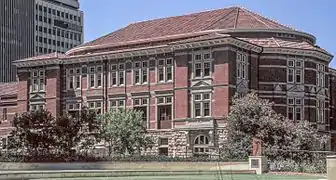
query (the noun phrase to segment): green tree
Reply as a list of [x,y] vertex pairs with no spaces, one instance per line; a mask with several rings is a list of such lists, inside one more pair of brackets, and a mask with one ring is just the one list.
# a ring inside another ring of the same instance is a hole
[[241,98],[234,97],[232,103],[229,114],[227,118],[228,122],[228,145],[225,151],[230,158],[246,159],[251,154],[252,148],[252,138],[254,137],[259,139],[263,142],[264,154],[271,160],[283,160],[289,159],[296,162],[301,162],[306,161],[310,162],[314,160],[314,154],[307,151],[317,150],[327,142],[328,137],[320,132],[306,121],[296,122],[287,119],[273,110],[273,104],[267,100],[259,98],[256,94],[251,93]]
[[94,146],[99,140],[99,133],[100,125],[98,120],[97,122],[97,116],[95,112],[91,111],[84,107],[80,112],[78,117],[73,117],[67,114],[62,116],[58,117],[56,121],[55,131],[57,134],[57,144],[60,150],[61,149],[63,154],[69,157],[73,156],[76,149],[77,150],[82,151],[86,151],[94,147]]
[[147,135],[146,129],[142,125],[142,112],[131,109],[124,109],[120,109],[112,110],[101,116],[100,119],[102,123],[101,131],[102,139],[106,142],[109,149],[109,156],[113,152],[120,155],[130,154],[131,155],[137,152],[140,152],[141,148],[145,148],[152,143],[150,138]]
[[56,139],[54,135],[54,131],[55,119],[49,111],[43,110],[39,110],[37,111],[33,111],[24,113],[20,115],[17,114],[14,118],[12,124],[14,128],[10,136],[11,141],[9,142],[9,146],[8,148],[17,152],[20,152],[25,155],[28,155],[33,158],[36,158],[42,155],[46,155],[51,154],[53,149],[55,149]]

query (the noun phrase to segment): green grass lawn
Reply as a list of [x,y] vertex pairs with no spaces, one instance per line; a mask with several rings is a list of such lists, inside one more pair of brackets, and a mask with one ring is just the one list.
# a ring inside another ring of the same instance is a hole
[[92,177],[88,178],[56,178],[53,180],[71,180],[69,179],[78,180],[314,180],[325,179],[321,177],[296,176],[278,175],[264,175],[260,176],[256,175],[223,175],[221,179],[218,175],[214,175],[212,176],[149,176],[127,177],[112,177],[110,178],[106,177],[96,178]]

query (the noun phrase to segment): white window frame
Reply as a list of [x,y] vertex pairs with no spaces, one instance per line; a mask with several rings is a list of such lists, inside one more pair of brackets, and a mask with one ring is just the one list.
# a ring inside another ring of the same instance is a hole
[[[82,68],[68,68],[66,71],[66,89],[68,90],[72,90],[81,89],[82,83],[81,84],[82,76]],[[77,83],[77,78],[79,78],[79,87],[76,87]],[[72,81],[72,86],[73,86],[71,89],[70,85]],[[72,71],[72,73],[69,72]],[[78,71],[79,69],[79,73]]]
[[[103,101],[101,100],[94,100],[86,102],[88,103],[88,109],[91,110],[96,110],[94,111],[100,110],[100,113],[97,114],[102,114],[103,112]],[[92,108],[91,103],[93,103],[93,107]],[[100,104],[100,107],[97,105]]]
[[325,80],[326,74],[327,74],[325,70],[327,68],[325,68],[326,66],[322,64],[316,64],[317,68],[315,69],[317,70],[316,73],[316,81],[317,79],[316,84],[319,88],[320,87],[324,88],[325,86]]
[[237,52],[236,59],[237,66],[236,69],[236,76],[238,80],[247,80],[249,79],[248,68],[249,67],[248,56],[246,53],[241,52]]
[[[212,64],[213,66],[212,52],[209,50],[202,50],[200,51],[195,51],[192,55],[192,60],[193,74],[193,78],[196,79],[210,78],[212,75]],[[201,72],[200,76],[196,76],[196,65],[199,64],[200,64],[201,67],[200,68]],[[209,75],[205,75],[205,64],[209,64]],[[207,56],[209,57],[204,57]],[[200,60],[199,58],[200,56]]]
[[[303,59],[288,59],[287,62],[287,75],[286,80],[287,78],[287,83],[296,84],[304,84],[304,63]],[[296,79],[297,73],[298,72],[300,72],[300,82],[297,82],[297,77]],[[291,71],[292,73],[292,81],[289,80],[289,77]],[[300,65],[296,64],[298,63],[302,64]]]
[[[149,61],[147,60],[145,61],[139,61],[133,62],[132,79],[133,84],[135,85],[148,84],[149,80],[150,73],[149,70]],[[135,82],[136,71],[137,72],[139,73],[139,82]],[[146,81],[143,80],[143,72],[146,72],[147,76]],[[144,62],[147,63],[147,67],[143,67],[143,64]],[[135,67],[136,63],[139,63],[139,67]]]
[[[165,59],[159,59],[157,63],[156,73],[156,77],[158,83],[161,83],[172,82],[174,77],[174,70],[173,65],[174,63],[173,58],[167,58]],[[164,70],[163,71],[163,78],[164,79],[160,80],[160,69]],[[168,75],[169,71],[171,74],[171,79],[168,79]],[[161,61],[163,61],[163,64],[158,63]]]
[[[304,120],[304,98],[296,97],[290,97],[288,98],[287,99],[287,118],[289,118],[289,113],[290,109],[292,110],[293,114],[293,119],[290,120],[295,121],[300,121]],[[300,120],[297,120],[297,118],[296,114],[298,108],[300,111]]]
[[[193,144],[193,154],[202,155],[208,155],[210,152],[210,147],[209,149],[210,143],[210,137],[206,136],[208,135],[200,134],[202,135],[199,135],[194,139]],[[202,137],[204,138],[203,143],[199,142],[197,144],[196,140],[200,141],[201,136]],[[198,150],[200,150],[203,149],[203,152],[201,152]],[[198,152],[196,152],[196,148],[197,150]],[[208,143],[205,142],[208,141]]]
[[[150,104],[150,98],[148,97],[136,97],[132,98],[132,105],[133,109],[135,107],[145,107],[146,109],[146,127],[148,127],[147,124],[149,120],[149,110],[148,108]],[[135,104],[135,101],[139,101],[139,104]]]
[[[109,79],[109,87],[111,87],[124,86],[125,82],[125,63],[113,63],[115,64],[110,64]],[[113,84],[113,77],[112,79],[113,74],[115,74],[116,82],[117,83]],[[120,75],[121,73],[123,74],[122,77],[123,78],[122,82],[120,81],[121,77]],[[112,67],[115,66],[115,69]]]
[[[87,88],[90,89],[102,88],[102,87],[104,83],[103,72],[104,72],[103,67],[103,65],[92,65],[87,67]],[[98,76],[100,76],[101,84],[102,85],[98,86]],[[91,78],[93,75],[93,87],[91,83]],[[99,73],[98,68],[102,69],[101,70]],[[93,72],[92,70],[91,72],[91,68],[94,68]]]
[[[30,92],[43,92],[45,91],[46,81],[46,77],[45,70],[43,69],[34,69],[36,70],[32,70],[30,76]],[[36,83],[34,82],[35,80],[36,82]],[[42,76],[41,74],[42,72]],[[41,81],[42,79],[42,83]]]
[[[125,108],[126,106],[126,99],[124,98],[112,98],[110,99],[109,100],[109,109],[111,110],[119,108]],[[114,106],[112,106],[112,105],[114,101],[116,105]],[[120,105],[121,103],[119,102],[124,102],[122,103],[124,104]]]
[[[42,110],[46,108],[46,107],[45,103],[30,103],[29,106],[29,111],[40,110]],[[42,109],[40,108],[42,105]]]
[[316,107],[317,123],[320,124],[324,124],[326,123],[325,116],[325,102],[326,101],[317,99],[316,102],[316,104],[317,102]]
[[[192,114],[194,118],[198,118],[211,117],[211,112],[212,108],[211,106],[212,94],[209,92],[197,92],[192,94]],[[207,103],[209,104],[209,115],[205,116],[204,113],[204,104]],[[200,105],[200,111],[201,111],[199,116],[196,116],[196,103],[199,103]],[[209,95],[209,99],[204,99],[205,94],[206,95]],[[200,99],[198,100],[196,100],[196,96],[200,95]]]

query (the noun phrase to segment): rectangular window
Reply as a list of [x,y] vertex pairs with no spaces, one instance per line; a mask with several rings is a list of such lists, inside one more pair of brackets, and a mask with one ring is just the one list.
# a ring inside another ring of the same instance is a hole
[[288,69],[288,82],[294,82],[294,77],[293,79],[294,74],[294,70],[292,69]]
[[142,83],[146,83],[147,81],[147,69],[143,69],[142,72]]
[[118,72],[111,72],[111,84],[114,85],[112,86],[117,85],[117,76],[116,78],[117,74],[116,73]]
[[165,68],[161,67],[160,66],[158,74],[159,80],[160,81],[164,81],[164,69]]
[[301,83],[302,71],[301,69],[297,69],[296,72],[296,83]]
[[325,66],[322,64],[317,64],[317,66],[316,71],[317,69],[316,75],[317,79],[316,77],[316,85],[320,87],[325,87],[325,75],[326,77]]
[[102,112],[102,103],[101,101],[98,101],[94,102],[89,102],[88,105],[89,103],[89,108],[90,110],[95,112],[97,114],[101,114]]
[[287,117],[288,119],[298,121],[303,119],[303,113],[302,111],[304,106],[303,105],[303,99],[301,98],[288,98],[287,101]]
[[31,78],[30,76],[31,82],[30,80],[31,84],[31,91],[34,92],[44,91],[45,87],[44,89],[46,83],[45,80],[45,74],[44,70],[36,70],[38,71],[33,71],[31,74]]
[[197,93],[199,94],[194,94],[194,100],[193,98],[194,106],[194,117],[205,117],[210,116],[210,109],[211,101],[210,94],[208,93]]
[[166,68],[167,70],[167,81],[171,81],[172,79],[172,73],[173,75],[172,71],[172,67],[168,67]]
[[97,86],[100,87],[102,86],[102,75],[101,74],[97,74]]
[[195,104],[195,117],[200,117],[201,115],[201,103],[197,102]]
[[44,84],[44,79],[42,78],[40,78],[39,83],[39,90],[44,90],[44,86],[45,82]]
[[136,84],[140,83],[140,73],[138,69],[136,70],[134,70],[134,74],[135,72],[134,77],[134,83]]
[[210,62],[206,62],[205,64],[204,62],[204,76],[210,76]]
[[236,69],[237,74],[237,78],[240,79],[248,79],[247,73],[248,69],[247,70],[248,65],[247,60],[247,55],[242,53],[240,53],[238,52],[236,57],[237,65],[237,71]]
[[123,85],[124,83],[124,71],[120,71],[119,74],[119,85]]
[[159,112],[158,116],[158,120],[160,121],[171,120],[171,111],[172,113],[171,105],[161,105],[159,106],[158,107],[158,112]]
[[81,81],[80,76],[76,76],[75,80],[76,78],[76,89],[80,88]]
[[205,116],[209,116],[210,114],[210,103],[208,102],[204,102],[203,105],[203,115]]
[[118,99],[120,100],[116,99],[112,99],[114,100],[110,100],[110,109],[123,108],[124,108],[125,104],[125,100],[123,99]]
[[296,120],[299,121],[301,120],[301,107],[296,107]]
[[195,66],[195,77],[201,77],[202,68],[202,64],[200,63],[196,63]]
[[73,89],[74,88],[73,83],[74,85],[73,78],[71,77],[69,77],[69,89]]
[[294,115],[293,117],[294,112],[293,108],[294,109],[293,107],[288,107],[288,111],[287,109],[288,113],[288,118],[289,120],[293,120],[294,118],[293,119]]
[[288,67],[287,72],[287,82],[292,83],[296,83],[300,84],[303,83],[303,65],[302,60],[288,60],[287,63]]
[[90,74],[92,75],[89,75],[90,79],[90,83],[89,87],[94,88],[92,87],[96,87],[95,86],[94,74]]

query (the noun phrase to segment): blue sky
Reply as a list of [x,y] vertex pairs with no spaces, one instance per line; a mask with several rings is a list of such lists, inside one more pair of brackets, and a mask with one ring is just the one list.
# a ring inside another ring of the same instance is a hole
[[[230,6],[241,6],[264,16],[272,19],[301,31],[307,32],[317,37],[317,44],[331,53],[336,56],[336,34],[335,30],[336,24],[336,0],[120,0],[80,0],[81,8],[84,12],[84,32],[85,42],[89,41],[128,25],[133,22],[170,16],[187,14],[200,11],[223,8]],[[336,67],[335,57],[332,63],[332,67]]]

